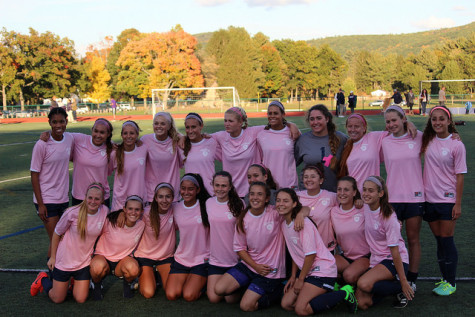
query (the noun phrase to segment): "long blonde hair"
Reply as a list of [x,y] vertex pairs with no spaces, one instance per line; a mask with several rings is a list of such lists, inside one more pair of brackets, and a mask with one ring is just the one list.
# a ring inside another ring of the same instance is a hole
[[102,197],[101,197],[103,201],[104,196],[104,188],[102,184],[100,183],[95,183],[97,182],[90,184],[87,189],[85,198],[80,204],[78,215],[77,229],[80,234],[81,239],[85,241],[87,230],[87,216],[88,212],[87,201],[86,203],[88,192],[92,189],[98,189],[101,191]]

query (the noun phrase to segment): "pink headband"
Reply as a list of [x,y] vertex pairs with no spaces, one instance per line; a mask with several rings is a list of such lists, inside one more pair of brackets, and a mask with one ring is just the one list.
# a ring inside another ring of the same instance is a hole
[[129,120],[125,122],[124,122],[122,126],[122,130],[125,126],[129,126],[129,125],[134,127],[136,130],[138,135],[139,131],[139,129],[138,125],[133,121]]
[[447,113],[449,119],[451,119],[451,114],[449,110],[445,108],[440,106],[435,106],[437,107],[432,108],[430,112],[430,115],[432,115],[433,111],[436,110],[442,110]]
[[320,178],[324,178],[324,172],[323,172],[315,165],[308,165],[304,168],[305,170],[309,169],[316,170],[319,175]]
[[348,124],[348,121],[353,118],[357,118],[358,119],[363,123],[364,127],[367,127],[367,123],[366,120],[363,115],[362,115],[358,113],[354,113],[350,115],[347,119],[346,123]]
[[242,121],[244,119],[244,115],[242,111],[239,107],[232,107],[227,110],[230,111],[237,113],[241,118]]
[[94,128],[96,124],[100,123],[104,123],[106,127],[108,132],[112,132],[110,130],[110,122],[107,120],[103,118],[100,118],[96,120],[93,126],[93,128]]
[[253,167],[260,167],[264,169],[265,170],[265,174],[263,175],[267,175],[268,174],[268,170],[266,166],[264,164],[260,163],[255,163],[253,164],[248,168]]
[[404,111],[400,106],[392,105],[388,107],[385,112],[386,113],[391,110],[393,110],[397,112],[403,116],[403,117],[405,116],[405,112]]
[[101,190],[103,195],[105,194],[105,190],[102,184],[97,182],[93,182],[95,183],[92,183],[87,187],[86,194],[88,190],[92,188],[96,188]]

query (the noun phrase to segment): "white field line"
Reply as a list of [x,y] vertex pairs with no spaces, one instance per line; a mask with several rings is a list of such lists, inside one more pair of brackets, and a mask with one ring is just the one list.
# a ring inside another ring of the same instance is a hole
[[[0,184],[3,183],[14,181],[30,178],[32,176],[24,176],[26,177],[21,177],[12,179],[2,180],[1,179]],[[73,168],[70,168],[69,171],[73,170]]]
[[19,145],[31,143],[35,143],[38,141],[27,141],[25,142],[14,143],[6,144],[0,144],[0,148],[2,146],[8,146]]

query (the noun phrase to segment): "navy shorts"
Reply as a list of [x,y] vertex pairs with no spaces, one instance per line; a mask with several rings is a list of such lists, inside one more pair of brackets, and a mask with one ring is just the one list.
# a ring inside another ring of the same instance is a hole
[[111,275],[115,275],[115,271],[117,264],[118,266],[119,261],[115,262],[110,261],[106,259],[106,260],[108,264],[110,269],[110,273]]
[[[78,205],[84,201],[82,200],[76,199],[73,195],[72,200],[72,206]],[[103,204],[107,206],[109,209],[110,207],[110,198],[108,198],[104,200]]]
[[[69,206],[69,202],[64,202],[66,203],[54,204],[45,204],[47,211],[47,218],[58,216],[61,217],[63,213]],[[35,203],[34,205],[35,205],[37,213],[38,215],[38,204]]]
[[173,257],[170,257],[163,260],[154,260],[146,258],[138,257],[134,258],[136,259],[141,267],[143,266],[154,267],[173,262]]
[[455,204],[453,203],[432,203],[426,202],[425,205],[425,210],[423,218],[425,221],[430,222],[440,220],[453,220],[452,215],[453,208]]
[[60,282],[68,282],[72,276],[75,280],[90,280],[91,278],[90,272],[90,268],[91,267],[87,266],[83,268],[78,270],[72,271],[65,271],[58,269],[54,267],[52,275],[53,275],[53,279]]
[[[380,264],[385,266],[392,274],[398,281],[399,279],[399,275],[398,277],[397,271],[393,262],[393,260],[387,259],[379,263]],[[409,265],[408,264],[403,262],[404,271],[407,276],[407,274]]]
[[233,267],[224,267],[212,265],[210,264],[208,268],[208,276],[213,275],[221,275],[225,274],[228,270],[232,268]]
[[419,216],[422,217],[424,212],[424,203],[391,203],[391,204],[395,211],[397,216],[398,220],[403,221],[413,217]]
[[205,277],[209,276],[208,275],[208,268],[209,264],[207,263],[200,264],[192,267],[188,267],[178,263],[175,259],[171,264],[170,274],[193,274]]
[[266,294],[270,294],[281,290],[282,283],[282,279],[275,279],[267,278],[256,273],[250,270],[247,266],[242,263],[238,263],[227,272],[229,274],[239,283],[240,287],[247,287],[247,289],[252,291],[262,296]]
[[[336,276],[335,278],[331,277],[308,276],[307,276],[304,280],[304,282],[308,283],[328,291],[333,291],[334,289],[334,285],[336,281]],[[297,272],[296,277],[298,278],[301,272],[300,268]]]

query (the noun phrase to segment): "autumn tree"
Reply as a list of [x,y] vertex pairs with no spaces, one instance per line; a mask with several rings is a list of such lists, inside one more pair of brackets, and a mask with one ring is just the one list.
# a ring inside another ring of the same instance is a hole
[[286,66],[282,59],[278,50],[274,46],[269,43],[265,43],[260,49],[262,58],[262,71],[264,74],[264,79],[260,88],[262,97],[270,98],[280,96],[282,95],[282,90],[285,80],[284,74],[286,70]]
[[91,101],[95,103],[100,103],[105,101],[110,98],[110,89],[108,84],[111,78],[106,68],[102,58],[96,55],[91,56],[91,60],[86,63],[86,73],[91,84],[88,92],[88,96]]

